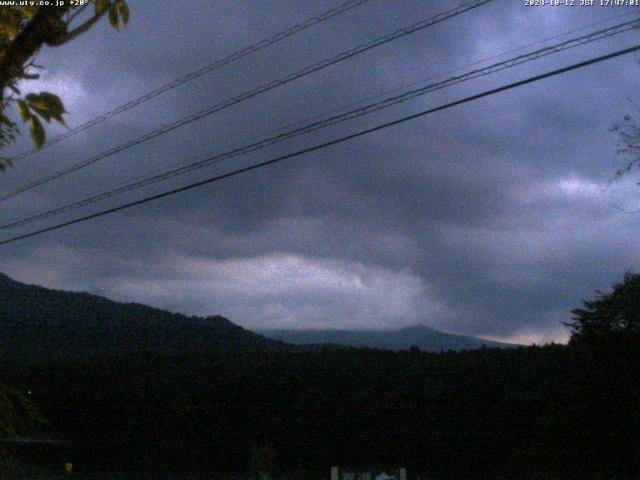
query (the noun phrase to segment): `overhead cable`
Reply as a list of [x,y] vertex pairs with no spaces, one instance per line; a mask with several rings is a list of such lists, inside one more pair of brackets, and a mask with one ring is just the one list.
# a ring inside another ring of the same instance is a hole
[[111,118],[142,104],[164,93],[211,72],[241,59],[303,31],[309,28],[355,8],[372,0],[350,0],[340,5],[330,9],[318,15],[309,18],[302,22],[246,47],[199,69],[189,73],[120,106],[109,111],[59,135],[47,141],[40,150],[33,148],[27,150],[11,158],[13,164],[50,146],[54,145],[83,131],[100,124]]
[[306,154],[317,151],[366,135],[419,118],[424,116],[506,91],[601,62],[640,50],[640,44],[635,46],[620,50],[525,79],[473,95],[426,110],[391,121],[319,144],[268,160],[212,177],[138,200],[81,217],[0,241],[0,245],[4,245],[100,217],[187,191],[206,185],[255,170]]
[[277,80],[272,81],[253,90],[244,93],[160,128],[80,162],[38,179],[0,196],[0,202],[74,172],[135,146],[165,134],[169,132],[266,92],[323,69],[390,42],[449,19],[488,3],[494,0],[477,0],[420,21],[368,42],[311,65]]
[[137,181],[48,210],[0,225],[0,229],[14,228],[82,207],[190,172],[239,156],[256,151],[292,138],[385,109],[390,107],[442,89],[539,59],[543,57],[627,32],[640,27],[640,20],[633,20],[549,46],[452,77],[440,82],[429,84],[344,113],[320,120],[289,131],[212,156],[202,160],[165,171]]

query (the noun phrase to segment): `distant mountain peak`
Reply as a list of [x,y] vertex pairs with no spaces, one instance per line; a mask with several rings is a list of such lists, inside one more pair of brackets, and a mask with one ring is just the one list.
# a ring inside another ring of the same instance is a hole
[[415,346],[426,351],[438,351],[478,349],[484,346],[492,348],[512,348],[518,346],[489,341],[471,336],[450,334],[434,329],[423,324],[416,324],[394,330],[258,330],[258,332],[267,337],[296,345],[330,344],[354,347],[363,347],[393,350],[406,350]]
[[427,326],[423,324],[413,324],[415,325],[411,325],[404,327],[400,328],[396,331],[413,332],[411,331],[418,332],[431,332],[444,333]]

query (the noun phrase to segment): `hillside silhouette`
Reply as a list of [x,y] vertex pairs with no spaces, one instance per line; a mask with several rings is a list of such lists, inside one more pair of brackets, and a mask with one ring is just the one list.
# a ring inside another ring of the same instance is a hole
[[201,317],[187,316],[135,303],[116,302],[97,295],[55,290],[17,282],[5,275],[0,274],[0,349],[2,358],[24,361],[35,361],[78,358],[93,355],[138,353],[147,352],[163,353],[206,352],[224,352],[281,349],[287,348],[283,343],[263,337],[244,329],[221,316]]
[[[411,478],[543,479],[628,479],[640,472],[640,417],[637,409],[640,392],[640,351],[636,341],[620,341],[616,334],[607,341],[577,341],[572,344],[437,352],[339,347],[292,348],[242,329],[221,318],[187,317],[135,304],[123,304],[92,295],[55,291],[21,284],[4,277],[1,288],[2,381],[26,393],[48,421],[35,434],[72,442],[63,457],[77,465],[78,472],[94,474],[98,471],[206,475],[210,478],[248,478],[254,451],[274,451],[274,473],[289,478],[326,478],[331,465],[407,467]],[[61,459],[52,454],[49,465],[59,465]]]

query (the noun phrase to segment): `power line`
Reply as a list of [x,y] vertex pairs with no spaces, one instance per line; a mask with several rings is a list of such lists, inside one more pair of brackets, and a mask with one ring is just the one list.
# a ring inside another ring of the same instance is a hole
[[420,21],[368,42],[311,65],[277,80],[270,82],[250,91],[186,117],[178,121],[155,130],[133,140],[113,148],[79,163],[70,166],[22,186],[10,192],[0,196],[0,202],[83,168],[118,153],[162,135],[183,126],[251,98],[338,63],[372,49],[454,17],[488,3],[494,0],[476,0]]
[[340,5],[330,9],[316,16],[311,17],[302,22],[240,50],[164,85],[80,125],[46,142],[41,149],[32,148],[12,157],[11,162],[15,163],[48,147],[58,143],[78,133],[100,124],[113,117],[150,100],[164,93],[211,72],[290,37],[309,28],[355,8],[372,0],[350,0]]
[[515,82],[433,108],[388,122],[348,135],[344,136],[265,161],[206,179],[115,207],[31,232],[0,241],[0,245],[7,244],[103,216],[196,188],[205,185],[245,173],[292,158],[319,150],[397,125],[440,111],[532,83],[624,55],[640,50],[640,44],[635,46],[617,51],[558,69]]
[[640,26],[640,20],[634,20],[603,29],[550,46],[459,75],[451,77],[443,81],[427,85],[344,113],[320,120],[286,132],[218,154],[200,161],[181,166],[122,186],[102,193],[81,199],[49,210],[0,225],[0,229],[12,228],[32,223],[55,215],[73,210],[134,190],[235,157],[255,151],[295,137],[382,110],[432,92],[510,68],[553,54],[627,32]]

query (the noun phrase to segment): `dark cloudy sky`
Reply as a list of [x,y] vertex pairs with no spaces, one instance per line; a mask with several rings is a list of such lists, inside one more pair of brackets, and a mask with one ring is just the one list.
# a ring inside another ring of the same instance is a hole
[[[86,291],[197,315],[221,314],[248,328],[386,328],[422,323],[447,331],[529,342],[567,339],[561,322],[596,289],[606,289],[627,270],[639,269],[640,217],[620,210],[640,208],[638,177],[612,183],[615,170],[622,165],[610,127],[632,109],[627,97],[636,94],[640,73],[637,58],[631,55],[461,106],[273,166],[166,199],[0,248],[0,270],[18,280],[55,288]],[[309,76],[112,157],[86,169],[4,202],[1,220],[16,218],[103,190],[182,162],[199,159],[280,128],[529,44],[537,48],[633,18],[637,11],[620,7],[526,7],[523,0],[497,1]],[[225,55],[340,3],[332,0],[192,0],[184,2],[129,0],[132,13],[130,27],[119,33],[104,23],[71,45],[42,51],[37,61],[46,67],[41,81],[24,84],[25,92],[46,89],[59,94],[67,105],[69,126],[74,126]],[[185,85],[23,161],[2,176],[1,191],[9,190],[170,122],[395,29],[460,4],[457,0],[371,0],[368,4]],[[632,32],[438,92],[368,117],[307,136],[25,228],[2,234],[19,233],[223,172],[544,71],[640,42],[640,32]],[[13,151],[30,146],[26,134]],[[568,36],[543,41],[579,29]]]

